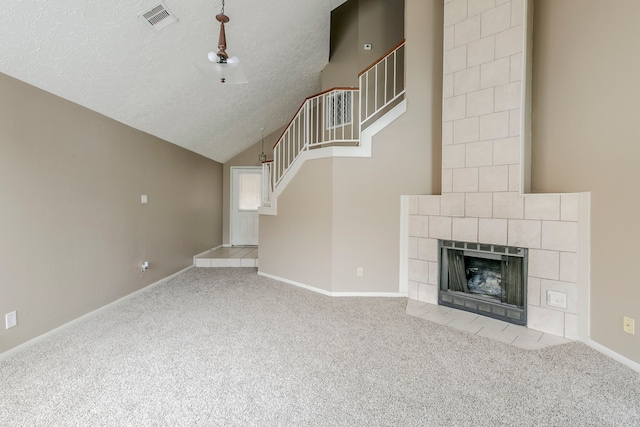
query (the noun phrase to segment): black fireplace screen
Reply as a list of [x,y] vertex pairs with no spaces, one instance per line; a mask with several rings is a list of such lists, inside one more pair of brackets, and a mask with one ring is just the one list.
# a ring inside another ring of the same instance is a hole
[[520,324],[526,323],[526,272],[527,250],[522,248],[461,242],[441,241],[441,285],[439,293],[439,303],[445,305],[482,314]]
[[448,284],[449,290],[483,296],[494,299],[503,303],[518,306],[524,306],[523,259],[518,257],[502,256],[500,260],[486,258],[474,256],[466,256],[462,250],[447,249],[448,267]]

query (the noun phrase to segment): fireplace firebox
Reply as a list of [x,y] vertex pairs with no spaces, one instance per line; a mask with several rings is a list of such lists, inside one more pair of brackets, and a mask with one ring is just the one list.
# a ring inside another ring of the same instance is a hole
[[526,288],[528,250],[524,248],[498,245],[440,240],[439,244],[440,262],[440,283],[438,299],[440,305],[446,306],[479,314],[520,325],[526,325]]

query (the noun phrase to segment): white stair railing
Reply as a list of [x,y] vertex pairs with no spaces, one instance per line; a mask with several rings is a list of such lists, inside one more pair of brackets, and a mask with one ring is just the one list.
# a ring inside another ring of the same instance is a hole
[[405,91],[405,63],[404,59],[405,49],[405,42],[403,41],[388,53],[359,74],[361,128],[364,128],[377,119],[396,103],[404,97]]
[[359,141],[359,133],[358,102],[357,89],[349,88],[337,88],[307,98],[281,136],[274,147],[274,157],[272,165],[264,164],[265,174],[269,174],[272,187],[272,192],[296,160],[304,151],[316,148],[331,146],[357,145]]
[[262,206],[269,207],[272,203],[272,196],[279,184],[303,152],[314,149],[332,146],[358,146],[360,142],[360,132],[384,114],[404,98],[405,91],[404,60],[404,41],[358,75],[360,90],[352,88],[340,88],[332,89],[306,99],[275,145],[273,161],[263,163],[263,179]]

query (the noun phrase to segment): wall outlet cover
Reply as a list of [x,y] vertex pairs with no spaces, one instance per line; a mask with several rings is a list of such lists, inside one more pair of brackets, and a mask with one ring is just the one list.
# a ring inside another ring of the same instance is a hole
[[623,331],[632,335],[636,334],[635,333],[635,323],[634,319],[624,316],[623,319]]
[[8,313],[5,315],[5,319],[6,329],[12,328],[13,327],[17,325],[17,315],[16,311],[15,311]]
[[566,293],[559,292],[548,290],[547,293],[547,306],[554,307],[566,309],[567,308],[566,297]]

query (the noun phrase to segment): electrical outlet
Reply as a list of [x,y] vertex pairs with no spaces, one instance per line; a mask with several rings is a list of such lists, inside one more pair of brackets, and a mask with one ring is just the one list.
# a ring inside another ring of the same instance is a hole
[[635,333],[634,329],[635,329],[635,320],[629,317],[625,316],[623,318],[623,328],[624,332],[634,335]]
[[142,268],[141,270],[143,273],[147,271],[149,267],[149,263],[148,261],[144,261],[142,264]]
[[363,270],[363,268],[362,267],[358,267],[357,270],[357,275],[358,277],[362,277],[364,275]]
[[547,293],[547,306],[554,307],[566,309],[567,308],[566,301],[566,295],[565,293],[548,290]]
[[17,315],[16,311],[15,311],[8,313],[5,315],[5,319],[6,329],[12,328],[13,327],[17,325]]

